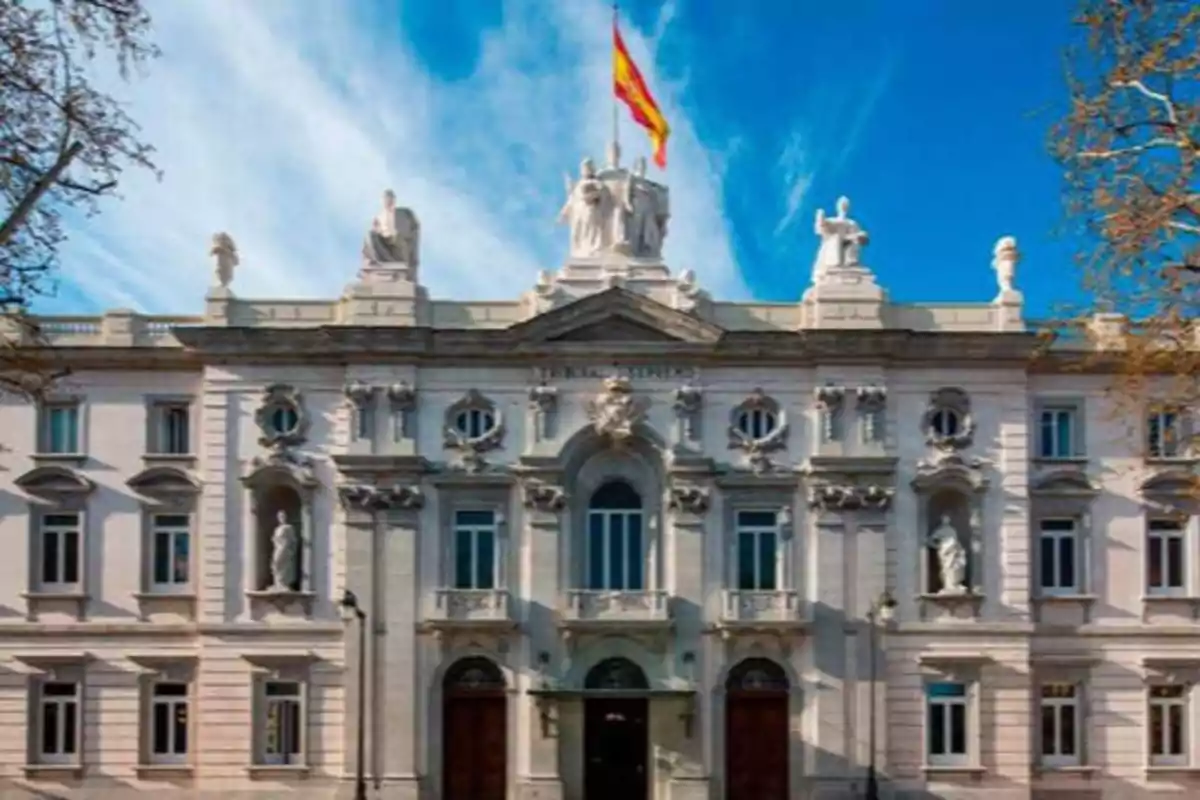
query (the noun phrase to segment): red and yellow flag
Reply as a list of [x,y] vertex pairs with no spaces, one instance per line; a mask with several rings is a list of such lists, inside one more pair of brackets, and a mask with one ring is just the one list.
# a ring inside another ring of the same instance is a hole
[[666,143],[670,133],[670,129],[656,102],[646,86],[641,74],[629,53],[614,20],[613,31],[613,43],[614,90],[617,97],[627,105],[635,122],[646,130],[652,142],[654,163],[661,168],[666,167]]

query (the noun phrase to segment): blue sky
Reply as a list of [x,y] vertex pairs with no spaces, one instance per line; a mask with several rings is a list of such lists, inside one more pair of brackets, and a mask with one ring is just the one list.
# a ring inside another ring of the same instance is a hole
[[[58,296],[37,304],[40,312],[87,313],[122,305],[153,313],[197,313],[211,273],[206,251],[212,232],[229,231],[242,258],[233,287],[240,296],[333,297],[354,277],[362,237],[386,187],[416,211],[423,225],[421,279],[436,297],[509,298],[532,285],[538,269],[556,269],[565,253],[565,230],[554,225],[566,173],[586,154],[601,157],[611,127],[609,5],[602,0],[374,0],[340,4],[317,0],[149,0],[164,55],[143,78],[117,89],[158,149],[163,180],[134,175],[98,217],[73,223]],[[673,220],[665,254],[674,268],[692,268],[715,297],[792,301],[805,289],[815,249],[812,214],[847,194],[855,217],[872,235],[866,259],[895,302],[988,301],[996,294],[990,249],[1001,235],[1016,235],[1024,257],[1016,275],[1031,317],[1043,315],[1075,292],[1070,241],[1061,235],[1061,177],[1046,151],[1046,132],[1065,96],[1061,58],[1073,3],[845,0],[836,4],[798,0],[717,3],[700,0],[622,0],[622,31],[674,129],[664,180],[672,190]],[[622,118],[626,158],[649,152],[645,137]]]

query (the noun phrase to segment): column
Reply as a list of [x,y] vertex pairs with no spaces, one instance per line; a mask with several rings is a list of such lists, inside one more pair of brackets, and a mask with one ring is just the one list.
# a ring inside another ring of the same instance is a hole
[[417,682],[416,624],[419,618],[418,543],[421,511],[424,507],[423,495],[416,485],[398,484],[388,491],[387,508],[381,519],[380,596],[383,626],[380,677],[381,741],[384,789],[379,797],[388,800],[414,800],[418,797],[419,783],[416,769],[417,739],[429,726],[417,718],[423,705],[418,702],[418,693],[425,690]]

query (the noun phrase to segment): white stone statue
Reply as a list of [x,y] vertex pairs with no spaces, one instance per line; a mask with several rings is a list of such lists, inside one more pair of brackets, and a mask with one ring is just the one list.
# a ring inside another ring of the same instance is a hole
[[837,212],[835,217],[828,219],[822,209],[817,209],[814,228],[821,241],[813,271],[813,282],[817,283],[829,269],[860,266],[861,250],[869,241],[868,235],[855,221],[848,217],[850,205],[848,198],[840,196],[836,205]]
[[940,594],[964,594],[967,590],[965,583],[967,563],[967,552],[957,532],[951,523],[949,515],[943,515],[939,527],[934,530],[928,541],[929,546],[935,550],[937,556],[941,581]]
[[223,289],[228,288],[233,279],[235,269],[239,263],[236,245],[231,236],[224,232],[219,232],[213,235],[209,254],[214,258],[215,268],[215,279],[218,286]]
[[273,532],[271,541],[273,546],[271,563],[272,591],[292,591],[297,583],[299,541],[294,527],[288,523],[286,512],[280,510],[276,516],[277,524]]
[[640,157],[634,161],[633,171],[625,177],[614,215],[614,241],[627,243],[630,253],[635,256],[655,258],[661,255],[667,218],[665,190],[645,178],[646,160]]
[[567,198],[558,216],[558,221],[567,223],[570,227],[570,255],[585,257],[595,256],[600,253],[604,244],[604,214],[606,207],[606,186],[596,175],[595,167],[591,159],[584,158],[581,163],[579,180],[572,183],[570,177],[566,178]]
[[374,218],[363,245],[363,259],[368,265],[391,264],[402,264],[414,268],[418,265],[420,225],[412,209],[397,207],[395,193],[390,189],[384,192],[382,209]]
[[1006,236],[999,239],[996,243],[994,249],[993,267],[996,273],[998,287],[1001,294],[1012,293],[1014,289],[1015,268],[1020,256],[1015,237]]

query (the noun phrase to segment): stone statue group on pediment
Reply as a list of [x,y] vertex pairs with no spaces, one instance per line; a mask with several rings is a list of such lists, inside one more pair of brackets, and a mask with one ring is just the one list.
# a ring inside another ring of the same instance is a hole
[[569,252],[572,257],[592,258],[612,253],[638,258],[660,259],[670,217],[668,188],[646,178],[646,163],[644,158],[636,159],[631,171],[612,166],[600,173],[589,157],[581,162],[579,177],[574,180],[566,176],[566,199],[557,219],[570,227]]

